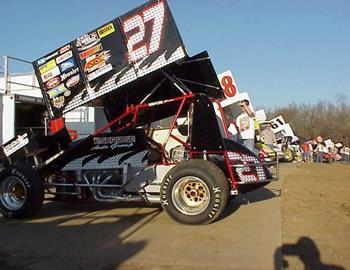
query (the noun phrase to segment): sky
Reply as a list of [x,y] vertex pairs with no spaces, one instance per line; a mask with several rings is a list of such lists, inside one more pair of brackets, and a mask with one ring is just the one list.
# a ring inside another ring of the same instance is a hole
[[[278,107],[293,103],[305,103],[313,104],[319,101],[335,101],[337,96],[344,94],[349,98],[350,88],[350,1],[345,0],[208,0],[167,0],[188,53],[194,55],[205,50],[208,51],[217,73],[231,69],[240,92],[247,91],[253,103],[261,107]],[[146,0],[105,0],[101,1],[91,0],[62,0],[58,1],[48,0],[37,0],[33,1],[23,0],[0,0],[0,55],[7,55],[30,61],[35,60],[67,43],[142,4]],[[10,72],[20,72],[31,71],[31,65],[20,65],[10,62]]]

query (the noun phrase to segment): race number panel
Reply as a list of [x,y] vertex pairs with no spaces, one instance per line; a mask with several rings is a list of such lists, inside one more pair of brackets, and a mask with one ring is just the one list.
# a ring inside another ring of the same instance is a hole
[[111,92],[143,76],[185,57],[186,53],[180,36],[166,0],[153,0],[85,34],[55,51],[33,62],[34,69],[51,118],[57,117],[107,93]]
[[227,99],[228,98],[232,98],[238,95],[239,95],[239,93],[233,76],[232,72],[229,70],[217,75],[222,88]]

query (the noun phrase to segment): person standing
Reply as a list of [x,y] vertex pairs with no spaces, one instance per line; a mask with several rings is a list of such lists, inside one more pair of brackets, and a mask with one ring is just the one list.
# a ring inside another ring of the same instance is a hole
[[325,150],[325,146],[323,142],[319,142],[316,149],[316,162],[319,163],[323,163],[323,157]]
[[261,141],[273,150],[277,143],[276,137],[274,132],[273,132],[271,123],[267,123],[266,127],[261,133]]
[[310,162],[311,158],[310,151],[311,153],[311,147],[309,143],[307,142],[306,142],[302,145],[303,155],[303,159],[305,163]]
[[239,104],[241,108],[242,112],[236,119],[236,124],[241,137],[242,144],[246,146],[250,151],[255,152],[254,148],[255,138],[255,134],[254,123],[255,113],[250,109],[248,100],[242,100]]

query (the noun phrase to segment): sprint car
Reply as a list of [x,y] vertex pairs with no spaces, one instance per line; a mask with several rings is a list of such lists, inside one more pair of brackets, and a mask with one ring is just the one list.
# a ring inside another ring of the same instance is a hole
[[[44,200],[94,200],[100,202],[143,202],[147,204],[159,204],[175,220],[188,224],[206,224],[217,220],[227,204],[230,197],[262,187],[274,179],[268,168],[257,156],[242,145],[230,139],[224,111],[219,102],[224,96],[208,54],[204,52],[192,57],[187,55],[172,18],[166,1],[151,1],[33,62],[34,67],[50,117],[51,135],[34,134],[29,130],[1,146],[0,157],[4,168],[0,173],[0,213],[7,218],[27,218],[36,214],[42,206]],[[72,141],[62,117],[67,112],[88,103],[103,106],[107,123],[87,137]],[[136,31],[141,31],[140,22],[145,28],[150,27],[145,34],[138,45],[147,44],[144,48],[134,44]],[[168,122],[160,131],[158,121]],[[98,52],[109,56],[105,60]],[[155,34],[153,25],[159,27]],[[160,28],[162,35],[157,37]]]

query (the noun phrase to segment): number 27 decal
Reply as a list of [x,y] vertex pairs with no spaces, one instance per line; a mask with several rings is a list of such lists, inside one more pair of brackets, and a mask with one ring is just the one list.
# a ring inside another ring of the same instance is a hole
[[[142,59],[148,55],[155,52],[159,49],[160,45],[164,21],[164,16],[165,10],[163,1],[159,3],[150,7],[135,15],[129,18],[122,22],[124,32],[127,38],[128,58],[129,63],[138,61]],[[151,27],[151,33],[149,38],[145,33],[150,31],[146,27]]]

